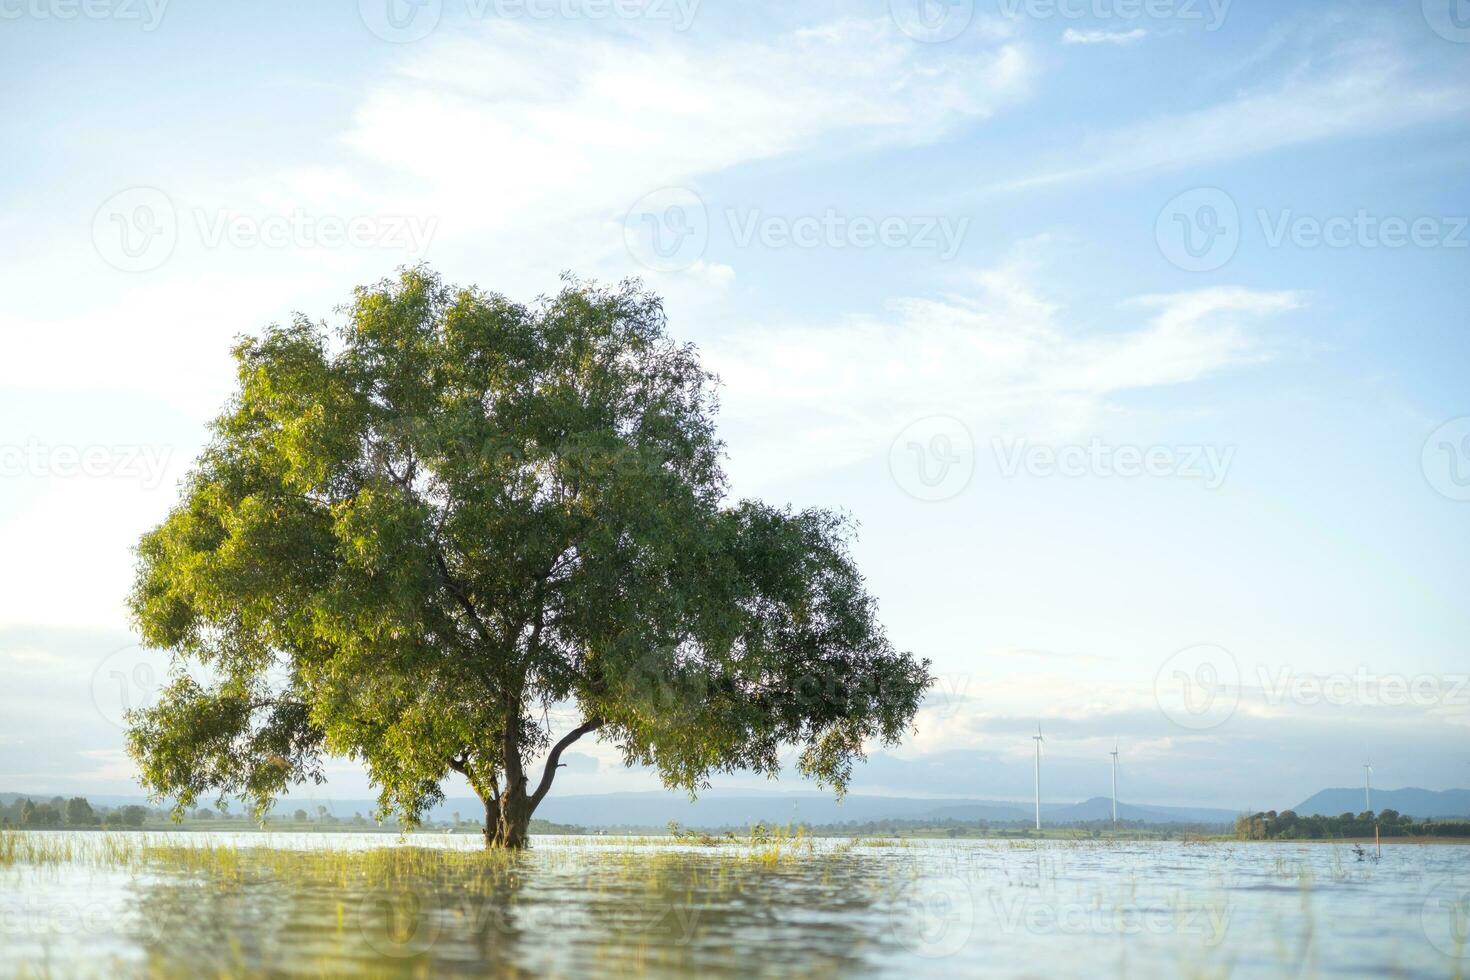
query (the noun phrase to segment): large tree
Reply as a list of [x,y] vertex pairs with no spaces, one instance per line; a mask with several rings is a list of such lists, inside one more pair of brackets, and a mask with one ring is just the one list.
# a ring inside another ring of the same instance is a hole
[[[142,538],[131,607],[146,644],[173,653],[172,679],[155,705],[130,716],[129,748],[149,789],[185,810],[206,793],[244,796],[261,812],[293,784],[321,780],[326,756],[358,758],[380,789],[380,809],[412,825],[439,800],[450,772],[460,773],[485,803],[487,844],[523,847],[530,816],[551,788],[564,750],[591,732],[619,749],[627,763],[655,766],[667,785],[697,791],[713,771],[779,772],[782,747],[799,746],[798,770],[841,791],[867,743],[902,737],[930,680],[927,664],[891,647],[849,553],[850,521],[834,513],[728,501],[714,424],[714,383],[691,348],[669,340],[660,300],[633,283],[612,290],[569,280],[560,293],[529,307],[471,289],[453,289],[422,268],[357,292],[338,331],[303,319],[237,344],[238,387],[165,523]],[[549,720],[576,713],[563,734]]]

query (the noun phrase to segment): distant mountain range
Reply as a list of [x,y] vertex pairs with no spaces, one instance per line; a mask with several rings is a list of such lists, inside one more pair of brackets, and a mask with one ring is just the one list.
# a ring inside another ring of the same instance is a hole
[[[680,794],[657,791],[592,795],[548,796],[535,815],[550,822],[598,828],[662,828],[672,820],[686,827],[703,829],[745,827],[755,823],[784,825],[789,823],[824,824],[863,823],[886,820],[1027,823],[1033,819],[1033,804],[1027,802],[850,795],[839,803],[831,794],[812,792],[768,792],[710,791],[693,801]],[[1175,823],[1229,825],[1237,817],[1234,810],[1133,805],[1119,802],[1119,819],[1156,824]],[[1111,819],[1111,801],[1101,797],[1074,804],[1042,803],[1043,821],[1054,825]],[[361,799],[331,800],[285,800],[275,809],[286,812],[300,806],[314,814],[318,804],[340,817],[372,813],[376,801]],[[456,812],[464,819],[477,820],[483,812],[482,803],[472,798],[449,798],[431,810],[431,819],[447,820]],[[90,796],[92,802],[109,807],[144,802],[141,797]],[[9,802],[19,794],[0,794],[0,803]]]
[[[558,823],[598,827],[662,827],[672,820],[683,826],[702,829],[744,827],[758,822],[770,824],[803,823],[813,825],[874,822],[887,820],[1027,823],[1034,819],[1034,805],[1028,802],[849,795],[839,803],[831,794],[801,792],[791,793],[744,793],[731,791],[702,794],[695,802],[682,795],[658,792],[548,797],[537,810],[537,817]],[[1220,825],[1231,824],[1237,815],[1234,811],[1204,808],[1142,807],[1119,803],[1119,819],[1158,823],[1188,823]],[[1111,819],[1111,801],[1102,797],[1075,804],[1042,803],[1042,821],[1056,824]],[[445,801],[445,806],[458,802],[461,814],[478,812],[477,801]]]
[[[1381,790],[1374,788],[1371,795],[1372,807],[1375,812],[1390,809],[1418,818],[1470,817],[1470,790],[1461,789],[1441,791],[1434,791],[1416,788]],[[1337,816],[1344,813],[1361,813],[1365,808],[1364,787],[1323,789],[1292,809],[1299,815]]]

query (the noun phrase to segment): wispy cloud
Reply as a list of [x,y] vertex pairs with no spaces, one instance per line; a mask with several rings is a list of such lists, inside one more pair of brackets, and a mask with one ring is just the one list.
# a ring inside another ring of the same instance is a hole
[[1030,648],[995,648],[986,652],[986,657],[1011,660],[1029,660],[1062,661],[1080,664],[1102,664],[1108,662],[1108,658],[1096,654],[1067,652]]
[[[1298,308],[1304,300],[1294,292],[1222,287],[1126,299],[1120,308],[1126,328],[1090,329],[1032,284],[1035,263],[1023,254],[1000,266],[975,272],[963,292],[897,299],[883,313],[855,315],[837,323],[764,326],[739,331],[710,348],[711,359],[727,385],[724,417],[732,429],[732,456],[752,455],[768,477],[851,465],[883,449],[898,429],[918,417],[944,412],[972,422],[1062,438],[1088,431],[1111,410],[1111,397],[1125,392],[1183,384],[1272,356],[1273,348],[1255,330],[1262,321]],[[799,430],[788,425],[792,417],[808,420]]]
[[1160,115],[1082,140],[1073,148],[1027,170],[1032,175],[989,188],[992,194],[1116,176],[1163,172],[1246,157],[1318,141],[1382,133],[1439,120],[1470,116],[1470,80],[1462,74],[1439,72],[1423,64],[1392,40],[1374,39],[1348,42],[1315,57],[1305,57],[1282,72],[1276,80],[1239,93],[1234,98],[1191,111]]
[[494,225],[531,210],[544,215],[628,206],[645,192],[745,163],[808,149],[928,142],[961,123],[984,118],[1024,95],[1033,67],[1021,45],[988,37],[941,49],[915,44],[887,20],[846,20],[765,39],[692,46],[684,40],[553,37],[511,24],[437,40],[400,63],[389,80],[367,92],[344,139],[368,158],[423,181],[423,194],[454,207],[427,211]]
[[1097,45],[1101,44],[1128,45],[1143,40],[1149,33],[1141,27],[1126,31],[1084,30],[1069,28],[1064,31],[1062,39],[1064,44],[1073,45]]

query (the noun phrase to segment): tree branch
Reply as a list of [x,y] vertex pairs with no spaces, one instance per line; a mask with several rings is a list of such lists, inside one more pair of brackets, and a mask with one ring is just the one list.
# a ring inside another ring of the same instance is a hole
[[471,761],[471,754],[469,750],[465,750],[449,760],[448,764],[450,769],[461,774],[468,780],[472,788],[483,800],[485,791],[489,790],[489,802],[498,805],[500,797],[498,781],[493,772],[488,777],[488,785],[483,785]]
[[533,810],[550,790],[556,771],[559,766],[559,760],[564,750],[585,735],[600,728],[605,723],[600,719],[596,718],[586,722],[563,737],[552,749],[546,763],[540,783],[531,798],[531,803]]
[[467,614],[484,644],[489,642],[489,634],[472,601],[459,584],[453,579],[442,551],[434,547],[434,558],[443,583]]

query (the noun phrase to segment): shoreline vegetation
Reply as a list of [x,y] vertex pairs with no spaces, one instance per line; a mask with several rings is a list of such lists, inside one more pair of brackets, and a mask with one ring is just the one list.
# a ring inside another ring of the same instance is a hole
[[1237,818],[1235,825],[1235,838],[1243,840],[1268,841],[1301,841],[1324,840],[1350,842],[1384,842],[1433,839],[1464,843],[1470,842],[1470,819],[1420,820],[1390,809],[1377,812],[1345,813],[1332,817],[1315,815],[1303,816],[1291,811],[1267,811]]
[[[1220,825],[1096,821],[1044,827],[1040,832],[1026,825],[980,821],[883,820],[820,824],[756,825],[688,828],[671,821],[663,826],[607,826],[567,824],[533,818],[529,831],[532,836],[587,836],[665,838],[677,843],[722,843],[777,833],[820,838],[887,840],[1145,841],[1307,843],[1470,843],[1470,820],[1416,820],[1392,810],[1332,817],[1300,816],[1289,810],[1264,812],[1238,818],[1233,828]],[[91,831],[367,834],[396,834],[405,838],[480,833],[480,823],[456,814],[449,820],[429,820],[411,829],[391,820],[379,823],[360,812],[341,817],[318,805],[312,813],[301,807],[271,814],[263,823],[227,809],[195,809],[176,821],[168,809],[130,805],[111,807],[91,804],[85,797],[55,797],[39,801],[22,796],[0,806],[0,831]]]

